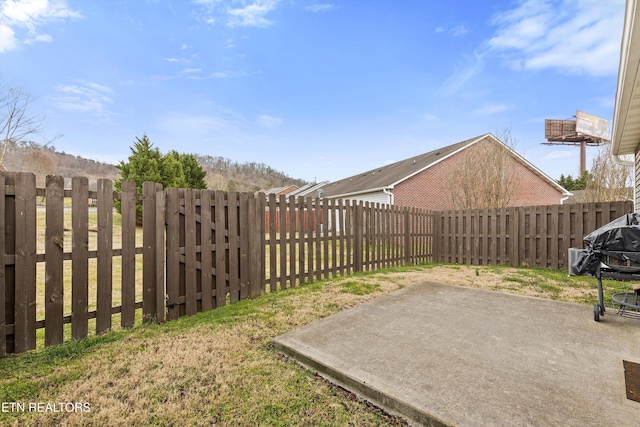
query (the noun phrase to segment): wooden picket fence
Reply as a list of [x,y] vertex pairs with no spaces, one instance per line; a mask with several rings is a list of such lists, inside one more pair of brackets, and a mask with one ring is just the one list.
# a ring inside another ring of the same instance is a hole
[[[97,191],[89,191],[87,178],[73,178],[71,190],[65,190],[62,177],[48,176],[45,189],[36,189],[34,174],[28,173],[0,173],[0,254],[4,255],[0,268],[0,356],[32,350],[42,343],[49,346],[111,330],[117,317],[121,327],[128,328],[139,322],[171,320],[320,278],[402,264],[431,261],[432,212],[368,204],[304,199],[267,198],[260,194],[184,189],[162,189],[158,183],[144,183],[141,194],[137,194],[134,182],[123,181],[121,193],[114,193],[111,180],[98,180]],[[137,208],[141,204],[143,228],[136,227]],[[114,203],[120,203],[122,215],[114,217]],[[45,200],[44,208],[37,205],[37,198]],[[96,208],[90,208],[88,200],[96,200]],[[299,221],[298,229],[291,221]]]

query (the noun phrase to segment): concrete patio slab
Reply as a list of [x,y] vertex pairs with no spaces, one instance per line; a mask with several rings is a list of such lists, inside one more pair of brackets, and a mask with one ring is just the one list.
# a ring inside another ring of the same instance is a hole
[[414,424],[433,426],[590,426],[609,425],[636,427],[640,424],[640,403],[627,398],[623,360],[640,364],[640,320],[617,316],[614,311],[608,311],[599,322],[594,322],[592,306],[575,304],[436,283],[420,283],[341,312],[275,339],[275,347],[326,378],[392,413],[400,415]]

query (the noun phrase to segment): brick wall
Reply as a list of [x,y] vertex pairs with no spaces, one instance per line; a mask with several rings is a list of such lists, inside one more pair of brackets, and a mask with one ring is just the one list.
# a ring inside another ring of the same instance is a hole
[[[454,209],[449,192],[445,187],[444,181],[453,168],[461,167],[464,161],[464,156],[472,156],[477,155],[478,151],[483,149],[483,144],[491,143],[485,140],[477,143],[472,146],[395,186],[393,191],[395,204],[401,206],[409,206],[434,210]],[[526,206],[559,204],[562,197],[561,192],[521,163],[513,159],[515,170],[520,179],[519,187],[515,194],[514,200],[511,201],[510,206]]]

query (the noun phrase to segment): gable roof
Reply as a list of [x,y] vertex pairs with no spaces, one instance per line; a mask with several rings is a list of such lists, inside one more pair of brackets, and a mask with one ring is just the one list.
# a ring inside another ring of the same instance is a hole
[[[397,162],[330,183],[323,188],[325,190],[324,197],[342,197],[391,189],[396,185],[448,158],[480,141],[489,138],[501,144],[504,144],[491,134],[487,134],[466,140]],[[569,194],[567,190],[517,153],[505,145],[517,160],[564,194]]]

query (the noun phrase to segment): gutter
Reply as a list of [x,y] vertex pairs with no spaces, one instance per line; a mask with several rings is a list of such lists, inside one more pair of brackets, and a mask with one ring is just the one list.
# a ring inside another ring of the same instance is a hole
[[389,197],[390,205],[393,206],[394,204],[394,195],[390,190],[389,188],[383,188],[383,193],[388,195]]

